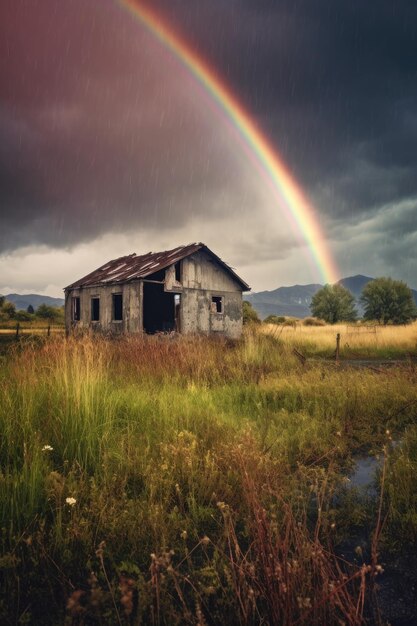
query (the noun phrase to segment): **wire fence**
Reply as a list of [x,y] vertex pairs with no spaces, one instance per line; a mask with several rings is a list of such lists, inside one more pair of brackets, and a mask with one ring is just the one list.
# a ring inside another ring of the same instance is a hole
[[0,329],[0,337],[10,338],[14,337],[17,341],[21,336],[35,335],[40,336],[38,335],[49,336],[58,334],[62,334],[66,331],[63,325],[49,323],[45,325],[40,326],[26,325],[19,322],[13,325],[7,325]]

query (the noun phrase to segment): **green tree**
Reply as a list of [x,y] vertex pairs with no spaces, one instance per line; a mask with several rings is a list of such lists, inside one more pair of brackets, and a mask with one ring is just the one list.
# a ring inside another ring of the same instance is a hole
[[15,317],[16,321],[22,321],[20,322],[30,321],[32,320],[34,316],[24,310],[18,310],[17,312],[16,310]]
[[59,310],[55,307],[49,306],[45,304],[41,304],[37,309],[36,312],[36,316],[42,319],[47,319],[52,320],[56,319],[59,315]]
[[32,314],[34,314],[35,313],[34,308],[30,303],[27,308],[27,313]]
[[404,281],[397,281],[386,277],[382,277],[371,281],[365,285],[361,295],[360,300],[364,308],[364,318],[368,320],[376,320],[380,323],[385,325],[389,323],[396,324],[404,324],[409,322],[417,316],[417,312],[413,297],[412,291]]
[[310,308],[313,316],[322,319],[328,323],[333,324],[342,321],[355,321],[357,314],[355,307],[355,299],[351,292],[343,286],[337,283],[333,285],[327,284],[313,296]]
[[11,302],[4,300],[1,309],[1,314],[3,319],[12,319],[14,318],[16,313],[16,309],[15,305]]
[[251,303],[247,301],[243,301],[242,312],[243,310],[243,322],[244,324],[253,323],[259,324],[260,320],[257,312],[253,307]]

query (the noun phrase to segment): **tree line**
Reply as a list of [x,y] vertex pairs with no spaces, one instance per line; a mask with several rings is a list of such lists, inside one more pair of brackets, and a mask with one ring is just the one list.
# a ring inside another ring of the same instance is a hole
[[29,305],[26,310],[17,310],[15,304],[5,299],[5,297],[0,295],[0,321],[7,321],[14,320],[17,322],[29,322],[38,319],[53,322],[63,321],[64,315],[63,307],[55,307],[44,304],[39,305],[35,310],[33,306]]
[[[385,277],[381,277],[368,282],[362,290],[359,301],[364,310],[363,319],[367,321],[374,321],[380,324],[406,324],[417,318],[417,310],[414,300],[412,291],[405,282]],[[341,322],[355,322],[359,316],[354,295],[343,285],[337,283],[333,285],[327,284],[313,296],[310,308],[313,316],[330,324]],[[260,322],[257,313],[249,302],[243,302],[243,312],[244,322]],[[285,323],[285,319],[278,316],[270,316],[264,321],[275,323]]]
[[[412,292],[406,283],[385,277],[381,277],[368,282],[363,289],[359,301],[364,310],[363,318],[368,321],[375,321],[381,324],[405,324],[417,318],[417,311]],[[326,285],[313,296],[310,308],[313,315],[331,324],[344,321],[355,321],[358,317],[355,298],[349,290],[339,283],[332,285]]]

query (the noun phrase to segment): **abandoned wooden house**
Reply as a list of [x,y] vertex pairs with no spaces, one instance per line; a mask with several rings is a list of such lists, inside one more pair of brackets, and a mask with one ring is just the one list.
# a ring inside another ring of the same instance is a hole
[[195,243],[159,253],[150,253],[139,256],[133,254],[113,260],[65,288],[65,319],[68,332],[76,328],[91,328],[113,333],[152,333],[177,331],[185,334],[196,333],[218,333],[233,338],[239,337],[242,330],[242,292],[250,290],[249,286],[224,262],[203,243]]

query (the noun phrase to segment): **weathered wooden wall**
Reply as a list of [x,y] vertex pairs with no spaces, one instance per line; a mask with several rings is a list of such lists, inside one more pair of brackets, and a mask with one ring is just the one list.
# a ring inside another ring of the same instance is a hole
[[[74,327],[71,317],[71,301],[72,297],[80,297],[81,313],[81,320],[74,325],[81,329],[93,328],[99,330],[116,333],[130,332],[132,333],[141,331],[143,326],[142,313],[142,291],[143,283],[140,281],[119,285],[115,285],[91,287],[71,290],[66,293],[65,304],[65,319],[67,332]],[[112,321],[113,304],[112,295],[121,293],[123,297],[123,321]],[[100,297],[100,322],[91,322],[91,299],[95,297]]]
[[[208,255],[204,251],[200,251],[195,254],[184,259],[182,263],[181,281],[183,285],[183,291],[181,297],[181,329],[184,334],[196,332],[209,333],[222,333],[229,337],[238,338],[242,330],[242,294],[239,284],[218,264]],[[223,296],[224,309],[222,314],[211,312],[211,296]]]

